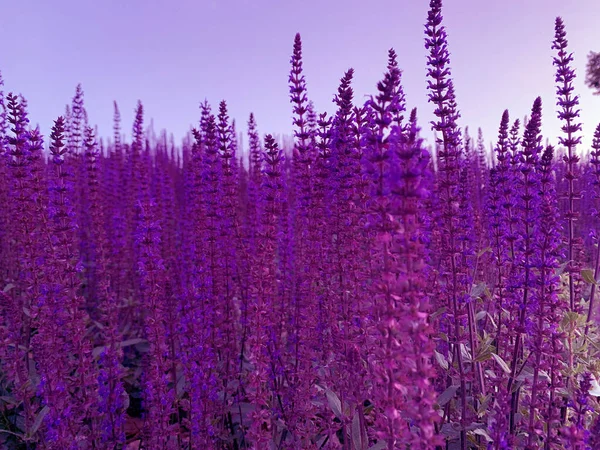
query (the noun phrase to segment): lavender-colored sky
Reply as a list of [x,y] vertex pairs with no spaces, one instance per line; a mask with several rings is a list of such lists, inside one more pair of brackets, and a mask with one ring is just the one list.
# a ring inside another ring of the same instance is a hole
[[[423,29],[429,2],[425,0],[299,0],[112,0],[92,1],[70,0],[4,0],[0,2],[0,40],[2,48],[0,66],[5,82],[5,91],[21,92],[28,100],[32,124],[39,123],[44,134],[71,99],[77,83],[82,83],[91,124],[97,124],[101,136],[112,136],[112,100],[119,101],[125,132],[129,131],[137,98],[143,100],[147,122],[153,117],[156,130],[165,128],[180,139],[199,118],[198,103],[205,98],[216,107],[221,99],[226,99],[240,131],[245,129],[249,112],[255,112],[261,133],[292,133],[287,79],[294,34],[299,30],[303,39],[305,71],[309,95],[319,111],[333,111],[332,96],[345,69],[355,68],[355,98],[362,103],[385,71],[388,47],[397,49],[409,108],[417,106],[425,137],[430,139],[429,124],[433,109],[426,98],[426,58]],[[544,132],[554,143],[559,132],[555,103],[551,44],[557,14],[565,19],[570,47],[574,54],[577,73],[576,92],[580,95],[584,138],[582,151],[587,151],[595,125],[600,121],[600,100],[584,84],[586,56],[590,50],[600,51],[600,2],[596,0],[510,0],[506,1],[446,0],[444,5],[458,105],[462,115],[460,126],[469,125],[472,135],[482,126],[486,142],[495,140],[502,111],[508,107],[512,119],[526,116],[536,96],[541,95],[544,102]]]

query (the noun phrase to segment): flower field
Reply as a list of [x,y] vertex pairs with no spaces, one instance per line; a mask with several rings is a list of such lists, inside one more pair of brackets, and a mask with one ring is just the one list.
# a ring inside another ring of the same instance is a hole
[[[260,118],[249,115],[242,152],[239,125],[229,116],[227,103],[201,104],[198,124],[180,143],[145,128],[142,102],[134,112],[131,141],[123,139],[121,114],[115,102],[113,138],[101,140],[88,117],[80,84],[64,116],[57,118],[48,137],[31,125],[25,96],[0,91],[0,448],[8,450],[235,450],[600,449],[600,336],[597,317],[600,276],[600,124],[593,132],[592,149],[583,147],[573,64],[563,20],[557,17],[549,69],[555,72],[556,103],[562,136],[542,136],[542,99],[533,97],[525,120],[514,119],[525,111],[503,112],[493,150],[486,147],[481,129],[475,139],[460,121],[440,0],[431,0],[425,26],[428,98],[436,120],[420,125],[416,110],[406,106],[400,59],[392,48],[382,62],[383,76],[366,102],[357,102],[352,89],[354,69],[346,70],[332,99],[337,110],[331,115],[314,110],[304,75],[301,36],[291,42],[289,89],[295,136],[288,141],[260,134]],[[431,127],[437,139],[430,147],[420,136],[421,127]]]

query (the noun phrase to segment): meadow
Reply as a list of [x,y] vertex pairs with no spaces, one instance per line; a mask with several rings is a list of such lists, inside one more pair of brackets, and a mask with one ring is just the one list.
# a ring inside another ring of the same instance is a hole
[[[146,129],[142,102],[135,109],[130,143],[123,139],[121,114],[115,102],[113,139],[101,140],[90,123],[80,84],[64,116],[56,118],[49,137],[30,125],[25,96],[0,92],[0,448],[8,450],[221,450],[338,449],[342,450],[447,449],[600,449],[600,338],[597,313],[600,276],[600,125],[595,129],[591,149],[583,148],[573,63],[562,18],[556,18],[553,48],[556,91],[555,103],[562,126],[561,137],[542,136],[542,98],[533,98],[525,121],[506,110],[501,117],[493,150],[487,147],[481,130],[473,137],[460,121],[440,0],[431,0],[425,27],[428,98],[436,119],[425,126],[405,103],[400,60],[392,48],[373,95],[363,104],[355,100],[352,85],[354,70],[345,71],[333,99],[337,111],[332,116],[315,110],[305,83],[300,34],[292,41],[289,86],[294,135],[290,143],[260,132],[260,121],[251,114],[245,130],[247,147],[242,153],[235,121],[229,117],[227,103],[201,105],[198,124],[180,144]],[[429,147],[419,135],[422,126],[433,128],[437,141]]]

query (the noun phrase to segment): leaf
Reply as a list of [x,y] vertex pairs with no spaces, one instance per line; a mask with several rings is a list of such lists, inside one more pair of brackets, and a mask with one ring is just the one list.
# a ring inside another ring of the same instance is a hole
[[442,369],[447,370],[448,370],[449,366],[448,362],[444,356],[440,353],[435,350],[434,351],[434,352],[436,360]]
[[145,340],[147,339],[137,338],[132,338],[134,339],[130,339],[120,342],[119,344],[121,348],[125,347],[139,344],[148,342]]
[[454,396],[459,388],[459,386],[457,385],[451,385],[441,394],[439,396],[437,400],[437,402],[439,406],[443,406],[451,400]]
[[256,408],[256,406],[248,402],[242,402],[231,405],[230,409],[230,413],[232,417],[232,420],[239,421],[240,424],[248,420],[250,415]]
[[180,375],[179,373],[179,377],[176,384],[176,394],[178,398],[182,398],[185,392],[185,385],[186,379],[182,372]]
[[477,257],[480,257],[486,253],[493,251],[491,247],[487,247],[481,250],[477,253]]
[[39,385],[41,381],[40,375],[38,373],[35,360],[33,358],[29,359],[29,381],[33,386],[37,388]]
[[[494,329],[496,328],[496,323],[494,319],[491,314],[486,312],[489,322],[490,320],[491,328]],[[488,297],[491,297],[491,294],[489,294]]]
[[484,343],[478,347],[474,362],[483,362],[489,360],[492,355],[492,347],[489,343]]
[[594,277],[594,273],[592,269],[582,269],[581,271],[581,275],[582,277],[587,283],[597,285],[597,282]]
[[330,407],[335,415],[338,419],[342,420],[343,416],[342,413],[341,402],[338,396],[334,392],[327,388],[326,393],[327,399]]
[[44,418],[48,413],[50,408],[46,405],[40,410],[35,419],[30,430],[29,429],[28,436],[33,437],[40,427]]
[[350,417],[352,413],[356,408],[357,405],[349,401],[346,401],[343,406],[343,413],[345,417]]
[[125,411],[129,408],[130,404],[130,398],[128,394],[124,389],[121,393],[122,409]]
[[485,430],[481,428],[478,428],[473,430],[473,433],[477,435],[481,436],[488,442],[493,442],[493,440]]
[[591,382],[591,387],[588,393],[592,396],[596,397],[600,397],[600,385],[595,377],[595,376],[592,375]]
[[358,411],[356,411],[352,420],[352,439],[355,449],[356,450],[363,450],[365,446],[362,439],[363,434],[360,425],[360,420],[359,416]]
[[475,362],[483,362],[488,360],[492,357],[491,355],[493,351],[493,339],[484,331],[482,336],[479,340],[479,345],[477,346],[477,350],[475,356]]
[[574,333],[577,328],[580,317],[578,313],[571,311],[567,311],[564,315],[561,321],[561,326],[564,331],[570,334]]
[[484,395],[480,394],[478,397],[477,415],[479,417],[483,417],[484,414],[486,414],[488,406],[492,398],[491,394]]
[[472,431],[476,429],[484,427],[486,425],[483,423],[477,422],[473,422],[470,424],[465,426],[465,430],[470,431]]
[[429,316],[431,317],[429,318],[433,319],[438,318],[436,317],[440,316],[445,313],[447,309],[446,307],[441,307],[443,308],[440,308]]
[[567,261],[560,266],[555,273],[556,276],[561,276],[564,271],[569,264],[569,261]]
[[0,396],[0,402],[2,402],[7,405],[10,405],[15,406],[20,404],[20,402],[18,400],[11,396]]
[[461,428],[460,424],[453,422],[451,423],[447,423],[443,424],[441,430],[441,434],[451,439],[455,439],[459,436]]
[[147,353],[150,349],[150,345],[148,341],[143,339],[142,338],[141,342],[134,344],[137,351],[141,353]]
[[[530,366],[527,366],[520,370],[520,374],[515,378],[518,382],[533,381],[535,375],[534,372],[534,368]],[[538,372],[538,382],[549,382],[550,378],[548,373],[540,369]]]
[[506,362],[498,355],[494,353],[493,352],[491,356],[492,356],[500,366],[505,373],[509,374],[510,372],[510,368]]
[[136,440],[132,441],[126,445],[125,450],[136,450],[140,449],[141,444],[141,440]]
[[368,450],[384,450],[387,446],[387,444],[385,442],[381,441],[379,442],[378,442],[369,448]]
[[470,352],[464,344],[460,344],[459,346],[461,353],[462,357],[467,361],[465,362],[472,362],[472,356]]
[[473,285],[470,294],[472,298],[477,298],[479,297],[484,293],[487,286],[485,282],[481,282],[476,285]]
[[[118,344],[121,348],[139,344],[143,344],[147,343],[147,339],[138,338],[134,338],[132,339],[127,339],[129,340],[122,341]],[[97,346],[99,347],[95,347],[92,351],[92,355],[95,357],[99,356],[104,350],[105,350],[106,346]]]
[[317,448],[319,449],[323,449],[326,442],[328,441],[329,437],[326,433],[325,435],[318,435],[321,436],[317,441]]

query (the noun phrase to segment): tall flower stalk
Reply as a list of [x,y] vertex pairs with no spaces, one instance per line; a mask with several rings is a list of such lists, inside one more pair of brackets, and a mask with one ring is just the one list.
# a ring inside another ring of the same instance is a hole
[[454,93],[454,88],[449,65],[450,61],[448,48],[446,31],[442,23],[442,0],[431,0],[425,31],[426,36],[425,47],[429,51],[428,60],[428,77],[429,101],[435,105],[436,120],[432,122],[432,129],[441,135],[439,141],[439,171],[441,175],[438,181],[438,192],[441,208],[439,222],[443,230],[441,246],[441,261],[440,274],[445,283],[443,295],[445,302],[438,307],[446,306],[448,312],[441,325],[449,336],[450,348],[444,350],[450,357],[456,370],[459,385],[460,403],[459,421],[460,425],[460,441],[461,449],[466,450],[467,446],[466,428],[468,421],[467,388],[468,376],[462,348],[467,341],[463,324],[469,315],[466,308],[470,289],[470,279],[464,258],[462,245],[465,235],[459,220],[459,212],[456,207],[461,203],[460,188],[461,141],[459,129],[456,122],[459,116]]
[[575,285],[581,267],[576,255],[576,249],[575,223],[579,215],[575,202],[581,198],[581,194],[577,189],[577,165],[580,159],[575,153],[576,147],[581,141],[581,136],[576,135],[581,129],[581,123],[577,122],[579,115],[579,97],[573,93],[574,89],[573,84],[575,77],[575,71],[570,67],[573,60],[573,54],[567,51],[568,42],[562,18],[557,17],[555,23],[555,37],[552,47],[558,53],[553,59],[553,63],[556,67],[556,80],[557,105],[559,106],[558,117],[564,124],[562,128],[564,136],[559,137],[559,143],[565,146],[567,150],[567,154],[564,158],[567,168],[565,178],[568,186],[566,195],[568,206],[565,213],[565,218],[567,222],[567,229],[569,292],[570,309],[575,312],[579,308]]
[[534,245],[536,249],[533,264],[538,270],[534,277],[535,289],[533,293],[530,310],[533,318],[527,323],[528,339],[528,348],[532,355],[530,358],[533,369],[533,378],[531,384],[531,397],[529,401],[528,446],[538,445],[540,440],[544,442],[557,442],[556,424],[552,415],[556,407],[547,409],[547,405],[553,401],[560,386],[556,379],[549,387],[546,379],[551,372],[553,377],[558,377],[559,368],[553,366],[554,360],[560,357],[558,343],[555,338],[560,338],[560,319],[564,309],[558,296],[559,286],[559,278],[556,274],[559,258],[560,228],[558,220],[558,206],[554,187],[553,164],[553,148],[549,145],[541,156],[538,171],[540,175],[540,214],[535,233],[536,239]]
[[[592,142],[592,150],[590,154],[590,163],[592,167],[592,172],[594,176],[593,186],[594,188],[593,196],[597,204],[593,212],[598,221],[600,218],[600,205],[598,205],[598,199],[600,199],[600,124],[597,125]],[[597,288],[597,284],[592,284],[590,295],[589,305],[587,315],[587,323],[589,324],[592,320],[594,316],[595,298]],[[594,273],[594,280],[597,280],[600,273],[600,246],[599,244],[595,254]],[[585,334],[586,336],[589,329],[589,325],[586,325]]]
[[[523,257],[520,267],[522,273],[520,281],[522,295],[517,301],[515,324],[516,335],[511,357],[512,359],[510,377],[508,383],[507,392],[511,392],[513,387],[518,369],[519,361],[523,361],[523,336],[526,331],[526,321],[531,307],[530,303],[534,288],[532,267],[533,261],[536,257],[536,249],[534,245],[534,233],[539,205],[537,194],[540,187],[540,178],[538,166],[542,149],[541,142],[541,110],[542,104],[540,96],[534,102],[529,122],[527,123],[523,139],[523,149],[520,157],[519,204],[520,215],[519,244]],[[512,395],[512,404],[510,414],[510,430],[513,434],[516,428],[515,416],[517,412],[521,390],[517,389]]]

